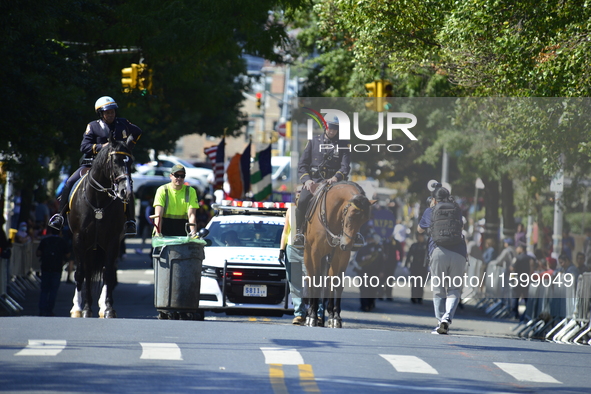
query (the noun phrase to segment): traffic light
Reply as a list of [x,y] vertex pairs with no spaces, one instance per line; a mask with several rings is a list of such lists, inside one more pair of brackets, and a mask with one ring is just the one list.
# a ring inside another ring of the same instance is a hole
[[257,92],[256,95],[256,105],[257,109],[260,109],[261,107],[262,94],[261,92]]
[[123,90],[125,93],[129,93],[133,90],[138,88],[138,74],[140,65],[136,64],[131,64],[131,67],[121,69],[122,75],[121,82],[122,84]]
[[144,64],[138,64],[138,81],[137,88],[142,92],[140,93],[144,96],[152,93],[152,70],[148,68],[148,65]]
[[387,111],[391,109],[393,104],[389,102],[387,98],[392,97],[393,97],[393,87],[390,81],[386,80],[381,80],[381,89],[382,105],[382,109]]
[[393,97],[393,87],[390,81],[386,80],[378,80],[373,82],[365,84],[365,87],[368,92],[368,97],[372,98],[366,103],[366,107],[370,110],[380,112],[391,109],[392,105],[387,100],[388,97]]
[[367,83],[366,82],[365,87],[368,92],[367,94],[371,99],[367,102],[365,104],[366,108],[373,111],[377,111],[377,96],[378,98],[377,82],[373,81],[375,82]]

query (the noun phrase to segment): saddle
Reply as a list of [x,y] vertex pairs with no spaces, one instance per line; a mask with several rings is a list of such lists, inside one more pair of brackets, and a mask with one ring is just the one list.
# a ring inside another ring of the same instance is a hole
[[333,184],[329,184],[325,182],[319,183],[321,184],[316,184],[316,188],[313,192],[313,196],[307,208],[304,222],[302,226],[302,233],[305,234],[307,225],[311,220],[314,213],[317,207],[326,195],[328,191],[332,188]]
[[91,167],[82,167],[84,168],[80,169],[80,174],[81,176],[76,182],[73,186],[68,196],[63,197],[67,198],[68,204],[68,212],[70,208],[72,203],[73,198],[78,189],[81,182],[85,177],[89,171]]

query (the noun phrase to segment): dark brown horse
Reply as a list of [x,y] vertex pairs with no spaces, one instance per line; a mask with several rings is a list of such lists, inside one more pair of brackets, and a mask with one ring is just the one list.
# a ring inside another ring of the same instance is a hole
[[132,196],[131,177],[131,166],[133,159],[129,144],[110,139],[108,144],[99,151],[90,169],[73,190],[70,202],[70,210],[68,218],[73,237],[73,249],[76,266],[75,278],[76,288],[71,317],[92,317],[92,291],[93,283],[98,282],[102,275],[103,283],[103,294],[101,298],[104,302],[99,313],[100,317],[111,318],[117,317],[113,305],[113,289],[116,284],[116,261],[119,256],[121,242],[124,236],[125,210],[126,204]]
[[309,306],[307,311],[306,326],[318,326],[317,314],[320,298],[328,298],[327,309],[328,316],[327,327],[342,328],[342,321],[340,316],[341,308],[341,297],[344,286],[342,280],[337,282],[337,278],[341,279],[348,265],[352,248],[362,225],[370,219],[370,206],[377,201],[368,199],[363,191],[355,182],[340,182],[332,185],[327,185],[317,191],[316,196],[311,202],[311,207],[306,226],[305,235],[304,262],[309,280],[305,280]]

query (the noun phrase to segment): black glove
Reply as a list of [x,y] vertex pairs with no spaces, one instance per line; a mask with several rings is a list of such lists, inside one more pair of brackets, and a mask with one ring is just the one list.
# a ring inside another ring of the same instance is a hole
[[283,262],[285,259],[286,253],[285,249],[281,249],[279,255],[279,260]]

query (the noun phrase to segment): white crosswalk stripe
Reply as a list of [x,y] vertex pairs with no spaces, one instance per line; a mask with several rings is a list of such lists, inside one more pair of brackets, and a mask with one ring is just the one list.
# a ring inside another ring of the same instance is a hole
[[282,348],[270,347],[262,347],[260,348],[264,355],[266,364],[300,365],[305,363],[303,358],[299,352],[295,349]]
[[386,360],[399,372],[417,373],[430,374],[439,374],[436,370],[426,362],[418,357],[405,355],[401,355],[379,354]]
[[[518,363],[492,362],[500,369],[518,381],[522,382],[541,383],[562,384],[562,382],[541,371],[532,364]],[[422,359],[416,356],[406,355],[378,354],[395,368],[397,372],[423,374],[440,374],[437,370]],[[183,360],[181,349],[176,343],[162,343],[140,342],[142,349],[140,359],[159,360]],[[29,340],[26,347],[14,354],[16,356],[58,356],[67,346],[67,340],[52,340],[36,339]],[[298,350],[293,348],[271,347],[259,347],[265,358],[265,364],[296,365],[305,365],[304,359]]]
[[143,350],[140,359],[165,360],[183,360],[182,356],[181,351],[177,344],[173,343],[155,343],[139,342]]
[[28,340],[28,345],[23,349],[16,353],[15,352],[15,356],[56,356],[65,348],[67,343],[66,340]]
[[542,372],[532,365],[531,364],[511,363],[506,363],[494,362],[494,364],[504,371],[512,376],[516,379],[520,381],[542,383],[552,383],[563,384],[551,376],[547,374]]

